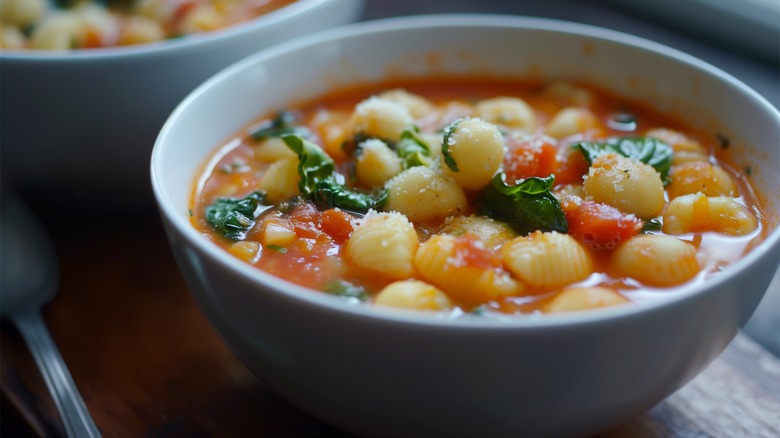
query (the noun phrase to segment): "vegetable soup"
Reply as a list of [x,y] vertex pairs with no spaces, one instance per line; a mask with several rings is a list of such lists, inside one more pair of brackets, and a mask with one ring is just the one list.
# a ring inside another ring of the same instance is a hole
[[295,0],[110,0],[102,1],[80,0],[3,0],[0,6],[0,47],[7,49],[28,49],[65,50],[141,44],[217,30],[250,20],[289,4]]
[[761,210],[747,180],[747,173],[727,164],[728,139],[715,133],[694,132],[671,118],[589,86],[569,81],[529,82],[483,78],[438,78],[389,82],[341,90],[316,101],[262,117],[219,147],[197,178],[190,212],[193,225],[206,237],[246,263],[289,281],[352,301],[448,314],[475,313],[538,314],[627,305],[666,296],[684,284],[703,281],[733,262],[764,237]]

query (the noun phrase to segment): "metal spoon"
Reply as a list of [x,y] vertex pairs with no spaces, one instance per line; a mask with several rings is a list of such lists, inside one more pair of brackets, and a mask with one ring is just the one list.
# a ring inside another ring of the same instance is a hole
[[68,437],[100,437],[99,433],[43,321],[39,309],[55,295],[59,273],[55,254],[41,226],[32,215],[13,195],[3,192],[0,200],[0,313],[14,322],[25,340],[36,362],[53,397]]

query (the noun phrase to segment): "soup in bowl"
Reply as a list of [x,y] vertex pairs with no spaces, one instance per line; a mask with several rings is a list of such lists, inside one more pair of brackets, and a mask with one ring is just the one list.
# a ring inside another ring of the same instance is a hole
[[2,8],[0,48],[14,50],[65,50],[99,48],[128,45],[145,44],[218,30],[243,22],[283,7],[295,0],[269,0],[258,2],[238,0],[211,1],[207,0],[153,0],[93,2],[85,0],[48,2],[44,0],[8,0],[3,2]]
[[[155,139],[168,115],[187,94],[211,75],[242,57],[291,38],[353,21],[361,12],[362,2],[358,0],[309,0],[261,2],[228,1],[224,2],[169,1],[109,2],[109,9],[92,2],[62,2],[73,6],[37,16],[31,4],[50,4],[33,0],[10,0],[3,3],[3,33],[13,29],[30,29],[18,48],[9,48],[6,40],[0,52],[0,68],[3,73],[2,114],[2,172],[4,183],[10,183],[43,203],[74,211],[81,210],[75,205],[98,202],[101,208],[129,211],[154,204],[149,188],[147,164]],[[190,15],[204,29],[184,29]],[[205,10],[222,10],[227,16],[207,18]],[[40,47],[33,44],[38,27],[43,27]],[[253,5],[255,16],[248,17],[250,11],[231,10]],[[221,27],[209,28],[206,23],[222,23]],[[140,19],[142,30],[133,30]],[[6,14],[6,8],[16,12]]]
[[249,368],[283,396],[314,416],[351,431],[373,435],[532,436],[589,435],[606,430],[648,409],[690,380],[721,352],[752,313],[777,269],[780,252],[777,199],[767,196],[778,189],[780,116],[764,99],[727,74],[689,56],[651,42],[597,28],[549,20],[484,16],[435,16],[364,23],[306,38],[257,54],[221,72],[191,94],[172,115],[159,135],[152,158],[153,187],[172,247],[193,294],[225,341]]

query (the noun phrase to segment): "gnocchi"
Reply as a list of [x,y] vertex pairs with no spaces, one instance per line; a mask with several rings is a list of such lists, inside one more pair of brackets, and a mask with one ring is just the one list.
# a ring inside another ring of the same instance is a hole
[[376,139],[370,139],[360,144],[360,151],[355,160],[355,173],[358,180],[362,183],[370,187],[376,187],[384,185],[385,182],[402,171],[402,164],[401,160],[383,141]]
[[426,222],[436,220],[442,220],[450,216],[465,213],[467,205],[467,199],[462,189],[453,180],[442,175],[434,169],[422,166],[417,166],[402,172],[387,183],[388,198],[385,208],[389,211],[395,211],[407,216],[411,222]]
[[624,212],[634,214],[641,218],[651,218],[657,216],[664,207],[664,190],[663,183],[658,172],[647,164],[616,154],[605,154],[595,159],[591,165],[583,184],[584,194],[598,202],[602,202],[615,207]]
[[503,161],[504,153],[504,146],[500,132],[496,126],[477,118],[468,118],[456,122],[451,125],[444,137],[442,145],[442,151],[445,155],[446,171],[460,186],[466,189],[475,190],[482,188],[489,182]]
[[670,236],[656,235],[641,235],[628,240],[617,248],[613,256],[615,267],[623,274],[647,284],[655,286],[669,286],[678,285],[691,279],[699,272],[700,267],[696,258],[696,250],[692,245]]
[[413,94],[401,89],[395,89],[383,92],[378,95],[379,98],[394,102],[406,107],[412,117],[417,118],[421,118],[431,113],[433,109],[433,105],[426,99],[418,95]]
[[596,99],[594,93],[586,88],[577,85],[569,81],[563,80],[556,80],[550,82],[543,87],[542,92],[546,98],[554,102],[561,104],[580,107],[590,107],[594,106]]
[[662,289],[664,294],[709,278],[753,247],[766,234],[761,207],[745,175],[735,173],[718,141],[668,118],[579,83],[560,81],[544,84],[509,82],[503,85],[476,79],[414,80],[381,88],[365,86],[256,120],[209,161],[194,193],[191,220],[196,228],[241,261],[298,284],[356,302],[448,316],[509,314],[518,315],[565,313],[638,304]]
[[530,132],[536,129],[536,124],[535,116],[532,108],[522,99],[510,97],[497,97],[499,98],[486,99],[476,103],[475,107],[477,116],[490,123],[518,128]]
[[672,166],[670,174],[671,182],[667,188],[668,194],[671,199],[684,195],[698,193],[702,193],[707,196],[727,196],[732,197],[737,194],[737,188],[730,175],[722,168],[707,162],[694,161]]
[[350,120],[354,134],[362,134],[385,140],[396,142],[399,140],[403,131],[413,124],[413,119],[407,107],[399,103],[393,101],[373,96],[356,106]]
[[555,114],[545,129],[546,134],[559,139],[583,132],[596,127],[597,123],[596,119],[592,112],[586,108],[572,107],[567,107]]
[[755,217],[748,209],[731,198],[723,196],[709,197],[699,193],[681,196],[674,199],[667,206],[663,214],[663,232],[674,235],[686,234],[690,232],[713,231],[734,236],[746,235],[756,230],[758,223]]
[[458,236],[466,234],[470,234],[483,242],[489,247],[494,248],[515,237],[517,233],[507,224],[487,217],[475,215],[469,216],[451,216],[446,219],[444,227],[442,231],[447,234]]

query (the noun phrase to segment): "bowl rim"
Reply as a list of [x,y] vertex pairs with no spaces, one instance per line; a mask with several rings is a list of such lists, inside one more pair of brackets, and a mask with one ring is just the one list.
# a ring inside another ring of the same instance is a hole
[[106,59],[127,58],[157,55],[166,55],[172,51],[194,49],[228,43],[264,29],[272,27],[296,16],[310,12],[331,3],[344,0],[295,0],[293,2],[248,20],[209,32],[194,34],[179,38],[167,39],[161,41],[134,45],[79,49],[63,51],[32,49],[16,50],[0,50],[0,59],[9,62],[28,62],[32,63],[61,62],[71,63],[76,62],[95,62]]
[[279,298],[295,301],[300,305],[314,307],[313,311],[332,312],[345,316],[379,322],[466,329],[499,330],[567,329],[572,325],[591,325],[651,314],[692,300],[736,276],[767,254],[780,252],[780,226],[773,230],[747,254],[730,265],[728,269],[706,280],[685,285],[671,297],[630,305],[576,312],[539,315],[512,315],[489,317],[465,315],[457,317],[370,305],[353,305],[342,298],[307,288],[272,275],[239,260],[201,235],[174,205],[163,184],[164,179],[160,164],[165,144],[176,144],[168,140],[172,128],[187,109],[212,87],[249,67],[301,49],[342,40],[358,39],[367,34],[396,33],[412,29],[441,29],[457,27],[527,29],[576,35],[599,40],[604,40],[657,54],[688,65],[703,74],[716,77],[726,86],[735,88],[773,117],[780,126],[780,112],[762,96],[732,75],[706,62],[671,47],[634,35],[597,26],[549,18],[487,14],[425,14],[415,16],[386,18],[349,24],[296,38],[248,56],[221,70],[203,83],[182,100],[166,121],[158,136],[152,151],[150,167],[153,192],[161,215],[173,226],[173,230],[167,230],[224,269],[248,282],[257,284],[258,289],[264,288]]

